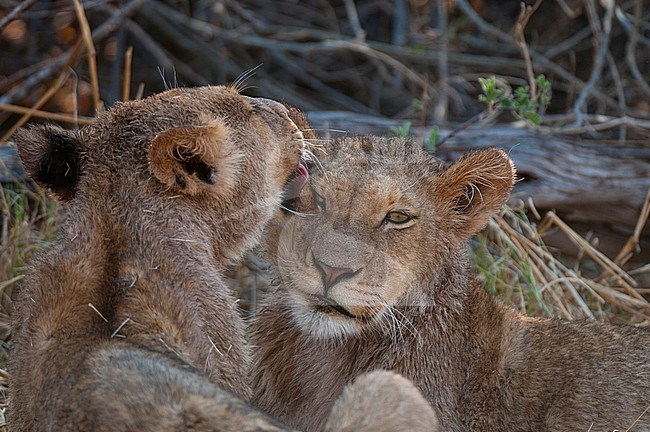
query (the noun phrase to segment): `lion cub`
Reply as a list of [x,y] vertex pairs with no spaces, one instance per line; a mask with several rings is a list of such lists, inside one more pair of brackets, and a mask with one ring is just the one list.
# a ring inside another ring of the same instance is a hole
[[252,411],[243,400],[251,395],[248,384],[249,354],[244,341],[243,322],[236,310],[236,300],[220,277],[223,266],[236,260],[258,239],[264,225],[280,202],[282,188],[298,167],[304,144],[303,135],[284,106],[274,101],[244,97],[229,86],[171,90],[143,100],[120,103],[77,132],[49,126],[34,126],[15,134],[19,156],[32,179],[69,205],[60,240],[33,261],[13,306],[13,350],[8,364],[11,375],[10,412],[12,430],[256,430],[266,424],[269,430],[284,429],[255,411],[251,415],[259,422],[249,427],[234,413]]
[[268,230],[267,250],[280,284],[253,321],[254,371],[254,402],[294,427],[316,431],[345,385],[364,372],[380,369],[394,370],[413,381],[437,412],[442,431],[575,431],[650,430],[650,330],[592,322],[576,322],[526,317],[489,296],[474,280],[465,250],[468,238],[481,230],[506,201],[516,176],[513,164],[503,151],[491,149],[469,153],[448,167],[424,152],[418,145],[401,140],[365,137],[340,139],[324,147],[323,171],[316,170],[297,198],[285,202],[286,214],[275,217]]

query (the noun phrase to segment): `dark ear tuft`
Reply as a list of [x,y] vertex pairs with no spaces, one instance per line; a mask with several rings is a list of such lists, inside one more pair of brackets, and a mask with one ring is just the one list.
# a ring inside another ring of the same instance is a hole
[[31,126],[17,131],[14,136],[19,156],[28,174],[39,186],[49,189],[58,200],[68,201],[73,198],[78,185],[81,169],[81,161],[82,145],[75,132],[52,126]]
[[230,128],[222,121],[208,119],[198,126],[175,128],[163,131],[153,139],[148,150],[149,154],[150,167],[153,174],[161,183],[178,193],[193,195],[209,191],[224,194],[235,184],[240,156],[230,139]]
[[185,172],[190,176],[195,175],[200,180],[210,185],[216,184],[217,169],[208,164],[198,155],[192,153],[187,149],[182,149],[176,148],[173,152],[174,157],[182,167]]

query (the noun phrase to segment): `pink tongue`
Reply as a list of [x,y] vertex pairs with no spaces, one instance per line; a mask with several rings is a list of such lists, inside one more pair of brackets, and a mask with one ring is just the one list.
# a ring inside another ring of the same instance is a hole
[[307,183],[309,179],[309,173],[306,167],[301,163],[300,162],[297,168],[298,174],[295,179],[294,181],[296,182],[295,186],[298,194],[302,191],[303,188]]
[[294,199],[299,197],[301,192],[304,187],[308,182],[309,178],[309,173],[307,169],[304,165],[300,164],[296,168],[297,172],[285,188],[284,193],[284,199],[289,200]]

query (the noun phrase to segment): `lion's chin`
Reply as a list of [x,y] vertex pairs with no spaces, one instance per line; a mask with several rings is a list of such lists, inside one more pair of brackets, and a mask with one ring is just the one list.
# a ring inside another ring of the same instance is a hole
[[322,306],[317,306],[304,304],[292,306],[292,313],[294,321],[304,334],[322,341],[340,341],[346,338],[359,334],[364,330],[366,323],[362,320],[349,317],[330,307]]
[[292,309],[292,313],[294,321],[304,334],[306,334],[321,341],[341,341],[349,337],[361,334],[369,330],[374,324],[377,316],[381,314],[376,308],[366,308],[354,307],[344,308],[335,304],[334,305],[321,303],[315,304],[304,300],[299,303],[294,303]]
[[353,318],[350,318],[337,312],[332,313],[328,311],[323,312],[319,310],[314,310],[310,315],[308,319],[302,321],[303,330],[307,332],[310,336],[323,340],[341,340],[359,334],[363,331],[365,324]]

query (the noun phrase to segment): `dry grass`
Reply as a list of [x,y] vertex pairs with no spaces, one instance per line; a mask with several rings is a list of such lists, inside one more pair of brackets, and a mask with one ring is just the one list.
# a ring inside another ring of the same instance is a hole
[[[12,295],[17,284],[22,278],[23,271],[33,254],[57,238],[59,206],[55,201],[47,197],[44,191],[33,191],[25,187],[9,187],[5,186],[0,189],[0,208],[2,212],[0,218],[2,229],[0,235],[0,287],[0,340],[5,341],[10,334],[9,314]],[[6,347],[0,345],[0,359],[6,359]]]
[[[34,254],[44,248],[57,238],[59,205],[42,191],[35,191],[25,186],[2,186],[0,190],[0,222],[1,226],[0,239],[0,401],[4,402],[6,394],[9,376],[5,369],[5,365],[7,358],[7,343],[11,334],[11,298],[23,275],[24,269]],[[6,403],[0,403],[0,429],[5,425],[5,417]]]
[[[650,304],[637,290],[637,283],[632,276],[606,257],[595,247],[574,231],[553,213],[549,213],[541,219],[539,226],[529,220],[525,213],[505,207],[497,218],[491,220],[487,228],[476,240],[473,245],[474,262],[488,290],[524,313],[537,316],[553,316],[568,319],[593,319],[642,325],[650,325]],[[568,259],[552,252],[545,245],[541,234],[552,226],[557,227],[582,250],[579,258]]]

